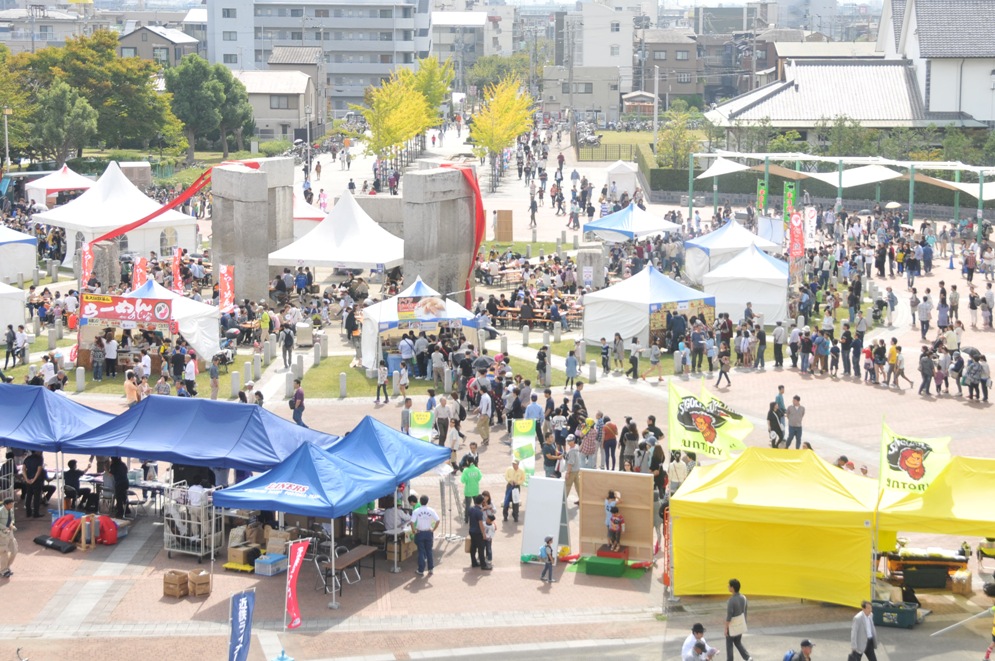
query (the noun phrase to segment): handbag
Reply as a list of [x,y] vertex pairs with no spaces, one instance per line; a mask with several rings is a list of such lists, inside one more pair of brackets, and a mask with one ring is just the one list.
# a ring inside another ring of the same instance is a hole
[[729,637],[735,637],[740,636],[746,633],[748,629],[747,628],[745,613],[734,616],[731,618],[728,625]]
[[471,540],[470,536],[468,536],[464,538],[464,552],[469,554],[470,552],[471,554]]
[[860,661],[862,656],[861,652],[857,652],[851,651],[851,652],[848,656],[847,661]]
[[511,502],[514,504],[520,504],[521,499],[520,492],[520,487],[514,487],[511,492]]

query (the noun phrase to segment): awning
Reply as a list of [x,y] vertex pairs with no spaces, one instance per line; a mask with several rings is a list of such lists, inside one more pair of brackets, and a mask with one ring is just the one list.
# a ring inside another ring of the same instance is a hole
[[[801,172],[772,163],[767,167],[770,174],[783,178],[797,181],[810,177],[808,173]],[[765,172],[765,167],[762,163],[749,169],[760,172]]]
[[[880,165],[869,165],[845,170],[842,174],[842,188],[849,188],[901,178],[902,173]],[[838,172],[809,173],[809,177],[822,181],[834,187],[840,187],[840,173]]]
[[704,179],[721,176],[750,169],[750,166],[727,159],[719,157],[701,174],[696,177],[696,179]]

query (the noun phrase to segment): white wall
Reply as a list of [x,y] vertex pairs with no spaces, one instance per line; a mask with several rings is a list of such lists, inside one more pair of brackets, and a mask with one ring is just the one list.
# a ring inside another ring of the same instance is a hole
[[936,112],[966,112],[979,121],[995,121],[995,92],[992,88],[991,72],[995,67],[995,59],[965,59],[961,68],[962,60],[952,59],[932,60],[931,73],[930,110]]
[[[622,94],[632,91],[633,42],[633,20],[636,14],[631,11],[619,11],[594,3],[585,3],[581,5],[582,26],[577,45],[577,61],[574,66],[599,67],[621,67],[621,77],[620,88]],[[619,32],[612,32],[611,27],[614,22],[618,22]],[[612,46],[618,46],[618,55],[612,55]]]
[[[260,68],[255,61],[254,48],[254,26],[253,3],[240,0],[207,0],[208,20],[207,26],[208,36],[208,62],[213,63],[223,63],[232,70],[252,70]],[[237,55],[238,63],[224,63],[224,54]],[[223,9],[234,9],[236,14],[235,18],[223,18]],[[224,41],[224,32],[236,32],[236,41]]]

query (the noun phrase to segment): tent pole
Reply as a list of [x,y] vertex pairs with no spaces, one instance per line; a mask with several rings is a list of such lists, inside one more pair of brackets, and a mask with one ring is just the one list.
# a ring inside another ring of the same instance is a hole
[[911,226],[914,222],[914,207],[915,169],[915,165],[910,165],[909,192],[909,213],[908,222]]
[[842,159],[838,161],[838,177],[837,196],[838,202],[842,208],[843,192],[843,163]]
[[[395,549],[393,566],[390,570],[390,573],[399,573],[400,571],[398,564],[398,558],[400,550],[400,534],[394,534],[394,551]],[[399,493],[397,487],[395,487],[394,498],[394,505],[395,509],[399,509],[398,495]]]
[[769,185],[769,171],[770,161],[769,156],[764,158],[764,190],[768,192],[764,195],[764,202],[763,215],[767,216],[768,209]]
[[328,609],[338,609],[340,605],[336,600],[336,593],[335,591],[336,581],[335,560],[336,562],[335,549],[335,520],[333,517],[331,528],[331,548],[329,553],[332,570],[332,599],[328,605]]
[[983,223],[984,201],[983,193],[984,183],[984,171],[979,171],[979,182],[978,203],[976,240],[979,245],[982,243],[984,234],[983,229]]
[[[958,229],[960,222],[960,191],[959,189],[954,192],[954,220]],[[960,184],[961,174],[960,170],[955,170],[955,182]]]
[[688,193],[688,221],[691,221],[693,217],[694,176],[694,155],[693,153],[689,155],[688,167],[689,171],[688,185],[689,185]]

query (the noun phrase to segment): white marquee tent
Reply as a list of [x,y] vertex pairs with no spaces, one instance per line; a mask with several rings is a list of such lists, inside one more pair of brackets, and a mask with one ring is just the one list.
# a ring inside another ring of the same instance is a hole
[[733,220],[714,231],[697,238],[685,242],[685,275],[692,284],[701,284],[705,275],[752,245],[764,251],[773,251],[778,249],[779,245],[762,238],[746,229],[737,222]]
[[5,278],[9,278],[11,282],[16,282],[17,274],[20,273],[24,274],[25,279],[29,279],[37,263],[37,238],[0,225],[0,282]]
[[728,313],[733,321],[742,318],[747,302],[751,303],[755,313],[763,316],[765,326],[785,320],[788,314],[787,297],[789,280],[788,265],[751,245],[734,257],[705,275],[703,284],[705,292],[715,297],[717,313]]
[[622,242],[645,236],[658,235],[680,230],[680,226],[661,217],[637,207],[633,202],[626,207],[583,226],[583,231],[593,233],[600,239],[607,242]]
[[293,198],[293,215],[294,241],[300,239],[318,226],[319,222],[325,218],[326,214],[319,208],[308,204],[303,198],[295,192]]
[[175,293],[150,279],[142,286],[124,295],[129,298],[166,299],[171,301],[173,320],[177,322],[179,331],[187,342],[197,353],[200,359],[209,362],[214,355],[220,351],[219,343],[220,331],[220,316],[218,308]]
[[25,323],[25,291],[0,282],[0,332],[6,332],[7,325],[11,324],[16,331],[18,325]]
[[638,176],[638,170],[636,165],[619,160],[614,163],[607,169],[606,176],[606,185],[611,189],[612,182],[615,182],[619,197],[624,192],[628,192],[630,198],[632,197],[637,187],[639,187]]
[[[139,220],[160,209],[162,205],[147,196],[126,177],[116,162],[111,162],[105,171],[92,187],[74,200],[62,206],[32,216],[35,222],[65,228],[68,247],[65,264],[71,265],[75,254],[84,242],[89,242],[108,232]],[[194,251],[196,241],[197,219],[175,210],[170,210],[126,234],[127,243],[122,242],[121,250],[148,256],[150,250],[162,255],[176,247]]]
[[388,269],[402,264],[404,255],[403,240],[379,226],[358,204],[349,192],[345,192],[324,219],[304,237],[268,255],[270,266],[286,266],[295,267],[303,264],[339,268],[375,268],[382,263]]
[[25,189],[30,200],[34,203],[46,204],[46,197],[59,192],[73,190],[83,190],[91,188],[95,183],[93,179],[79,174],[70,169],[67,165],[63,165],[59,170],[26,184]]

